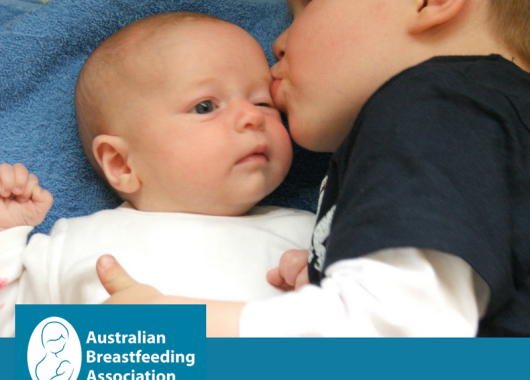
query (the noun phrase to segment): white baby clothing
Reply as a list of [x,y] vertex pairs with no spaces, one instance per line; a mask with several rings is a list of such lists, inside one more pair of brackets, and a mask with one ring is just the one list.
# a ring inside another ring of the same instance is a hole
[[112,254],[136,281],[152,285],[163,293],[197,298],[242,301],[260,300],[282,293],[267,282],[265,273],[278,265],[281,254],[290,249],[308,249],[316,215],[305,211],[273,207],[256,207],[246,216],[233,217],[178,213],[147,212],[137,211],[126,203],[116,209],[100,211],[92,215],[57,221],[49,235],[35,234],[26,245],[27,237],[33,227],[16,227],[0,232],[0,336],[14,336],[14,304],[93,304],[102,302],[109,297],[96,275],[96,261],[102,254]]

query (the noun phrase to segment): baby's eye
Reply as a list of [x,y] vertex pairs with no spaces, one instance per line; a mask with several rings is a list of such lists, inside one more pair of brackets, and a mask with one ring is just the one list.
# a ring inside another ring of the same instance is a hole
[[189,113],[205,114],[209,113],[215,110],[215,106],[213,102],[208,100],[209,101],[203,101],[198,104],[191,109]]
[[255,106],[260,107],[264,107],[273,108],[274,106],[272,104],[264,102],[260,102],[262,103],[256,103]]

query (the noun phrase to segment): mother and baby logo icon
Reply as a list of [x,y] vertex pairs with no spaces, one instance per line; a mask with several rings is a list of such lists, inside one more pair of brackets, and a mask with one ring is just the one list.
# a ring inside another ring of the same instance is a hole
[[27,356],[29,372],[33,380],[76,380],[80,372],[82,354],[80,341],[75,330],[68,321],[58,317],[51,317],[44,320],[34,329],[29,342]]

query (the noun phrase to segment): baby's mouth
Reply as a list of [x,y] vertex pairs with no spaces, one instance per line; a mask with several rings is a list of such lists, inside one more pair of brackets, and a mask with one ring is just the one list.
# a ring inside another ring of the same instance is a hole
[[267,162],[269,161],[268,154],[268,149],[266,145],[260,144],[245,156],[243,158],[236,162],[236,166],[237,165],[248,163],[252,163]]

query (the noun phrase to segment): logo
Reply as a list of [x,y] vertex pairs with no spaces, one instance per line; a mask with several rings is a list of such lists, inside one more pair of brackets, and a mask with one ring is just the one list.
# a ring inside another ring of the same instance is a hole
[[34,330],[31,336],[28,347],[27,358],[29,372],[33,380],[76,380],[79,374],[81,367],[82,354],[80,341],[75,330],[68,321],[58,317],[51,317],[40,322]]

